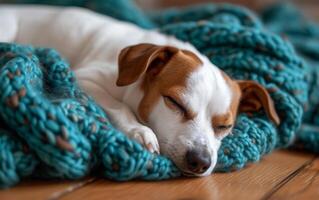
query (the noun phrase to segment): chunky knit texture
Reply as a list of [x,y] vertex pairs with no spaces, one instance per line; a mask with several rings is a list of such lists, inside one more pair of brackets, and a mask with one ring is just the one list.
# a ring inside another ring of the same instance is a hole
[[[257,113],[253,116],[239,115],[233,133],[223,141],[219,154],[217,171],[227,171],[240,169],[250,162],[256,162],[264,155],[276,148],[282,148],[290,146],[297,136],[297,146],[318,152],[319,148],[318,128],[319,114],[314,105],[319,103],[318,92],[318,79],[314,65],[318,60],[318,41],[309,42],[309,46],[294,39],[303,34],[308,38],[316,38],[319,32],[306,32],[310,29],[317,30],[314,24],[306,24],[299,14],[300,23],[293,27],[285,27],[282,19],[297,11],[283,6],[275,7],[265,12],[264,17],[268,31],[255,15],[246,9],[229,5],[207,5],[180,10],[168,10],[160,13],[144,14],[130,1],[101,1],[97,0],[87,1],[59,1],[59,5],[74,5],[91,8],[105,14],[135,23],[145,28],[159,27],[162,32],[173,35],[182,40],[190,42],[218,66],[234,78],[241,79],[253,79],[264,85],[270,92],[282,121],[279,127],[274,126],[267,118],[263,112]],[[153,180],[163,179],[178,176],[179,172],[168,158],[150,154],[138,144],[129,140],[121,133],[112,127],[102,109],[80,90],[68,65],[54,50],[37,48],[12,44],[0,44],[0,51],[0,107],[2,127],[0,131],[0,186],[5,187],[17,183],[21,178],[29,176],[57,178],[77,179],[86,175],[93,169],[99,169],[103,176],[118,180],[128,180],[134,178]],[[303,109],[308,107],[304,120],[311,125],[305,125],[302,130],[297,134],[302,121]],[[307,57],[306,61],[297,55],[288,38],[292,40],[300,55]],[[26,0],[22,2],[40,3],[49,1]],[[277,35],[271,32],[276,32],[282,35]]]
[[[316,23],[305,18],[296,8],[289,4],[279,4],[269,8],[262,13],[262,18],[265,24],[268,29],[281,35],[285,38],[290,40],[298,53],[304,60],[307,64],[306,70],[308,86],[308,101],[304,106],[305,112],[301,129],[297,133],[294,147],[308,150],[319,153],[319,27]],[[287,23],[287,21],[292,21],[295,23]]]
[[6,187],[17,183],[22,177],[31,176],[46,178],[56,178],[77,179],[86,175],[94,168],[99,167],[103,176],[117,180],[128,180],[133,178],[154,179],[164,179],[177,176],[179,173],[170,160],[161,156],[156,156],[143,149],[141,145],[128,139],[125,135],[113,128],[102,109],[78,88],[74,75],[67,64],[56,51],[50,49],[34,48],[12,44],[0,43],[0,100],[1,125],[5,125],[0,130],[0,187]]

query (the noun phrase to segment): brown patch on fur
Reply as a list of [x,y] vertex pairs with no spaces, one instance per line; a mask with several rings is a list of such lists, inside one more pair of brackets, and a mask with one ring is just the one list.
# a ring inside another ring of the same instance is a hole
[[153,74],[159,73],[161,69],[170,58],[174,54],[179,50],[175,47],[165,46],[160,46],[145,43],[126,47],[120,53],[118,59],[119,70],[118,78],[116,84],[118,86],[125,86],[134,83],[143,74],[147,71],[152,71]]
[[[241,91],[237,83],[231,79],[228,75],[221,70],[220,71],[226,83],[229,87],[231,91],[231,102],[229,108],[226,112],[226,113],[215,116],[212,117],[212,125],[215,131],[213,132],[217,135],[221,135],[225,134],[226,130],[228,132],[229,130],[234,124],[235,123],[239,105],[240,103],[241,95]],[[218,130],[218,126],[230,127],[224,130]]]
[[[226,114],[223,114],[229,116],[229,119],[230,117],[233,124],[234,124],[237,115],[238,109],[240,103],[241,95],[241,90],[237,83],[230,78],[226,73],[221,70],[222,75],[226,82],[229,87],[230,87],[232,95],[231,99],[231,103],[229,108]],[[229,113],[231,114],[228,114]]]
[[227,113],[220,115],[214,116],[213,118],[213,122],[214,126],[225,125],[232,125],[233,123],[233,118],[232,114],[233,115],[231,111],[227,111]]
[[237,81],[238,84],[242,92],[242,99],[241,101],[239,110],[242,112],[250,113],[255,112],[263,108],[268,118],[272,121],[277,125],[281,124],[280,123],[280,119],[276,111],[273,100],[272,99],[267,90],[261,85],[256,82],[252,81]]
[[[170,59],[165,62],[165,66],[155,76],[151,73],[146,72],[144,79],[141,85],[141,88],[144,92],[144,96],[141,101],[138,110],[139,116],[141,121],[147,122],[150,114],[152,110],[162,96],[168,96],[173,98],[182,105],[183,102],[179,99],[184,90],[185,92],[186,83],[187,79],[192,72],[199,68],[202,64],[201,60],[193,53],[189,51],[185,50],[179,50],[172,55]],[[185,121],[193,119],[195,117],[195,113],[192,111],[187,111],[187,113],[183,113],[183,117],[182,121],[186,122]],[[176,110],[177,108],[165,102],[168,107],[172,109]]]
[[224,132],[229,130],[230,129],[222,130],[218,130],[218,128],[219,126],[232,127],[234,123],[236,116],[234,116],[232,111],[230,110],[224,114],[218,115],[213,117],[212,120],[213,127],[215,131],[215,134],[218,135],[224,134]]
[[263,108],[265,111],[269,119],[273,121],[276,125],[280,125],[280,120],[274,106],[274,103],[266,89],[261,85],[256,82],[247,80],[235,81],[230,78],[227,74],[221,71],[223,76],[227,83],[230,87],[232,92],[232,98],[231,105],[229,110],[232,114],[234,123],[235,122],[238,110],[245,113],[250,114],[259,110]]

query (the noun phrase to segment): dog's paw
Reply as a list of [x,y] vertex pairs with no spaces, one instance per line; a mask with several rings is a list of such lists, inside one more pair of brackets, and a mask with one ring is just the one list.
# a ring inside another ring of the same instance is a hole
[[154,132],[149,128],[145,126],[141,126],[133,128],[129,131],[129,137],[137,141],[149,151],[152,153],[156,153],[158,154],[160,153],[159,148],[159,146],[157,138]]

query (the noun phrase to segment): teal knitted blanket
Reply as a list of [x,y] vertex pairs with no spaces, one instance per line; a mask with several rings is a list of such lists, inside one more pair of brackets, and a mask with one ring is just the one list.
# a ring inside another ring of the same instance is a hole
[[[240,169],[248,163],[258,161],[264,155],[277,148],[297,147],[319,152],[319,96],[318,92],[319,62],[319,30],[318,26],[305,20],[295,8],[284,5],[275,6],[265,11],[262,16],[264,23],[251,12],[245,8],[228,5],[204,5],[181,10],[169,10],[159,13],[145,14],[129,0],[99,1],[70,0],[53,2],[59,5],[73,5],[86,7],[111,16],[134,23],[144,28],[158,27],[162,32],[173,35],[180,39],[191,43],[214,63],[234,78],[241,79],[253,79],[264,85],[270,91],[282,121],[280,127],[275,127],[267,118],[263,112],[257,113],[253,116],[239,115],[232,135],[224,139],[219,152],[217,171],[227,171]],[[181,174],[170,160],[162,156],[150,154],[139,145],[114,128],[101,108],[77,86],[76,80],[68,64],[55,50],[35,47],[1,43],[0,48],[0,178],[0,187],[12,186],[25,177],[78,179],[96,171],[100,176],[121,181],[136,178],[151,180],[157,180],[175,177]],[[51,1],[22,0],[26,3],[53,3]],[[291,25],[285,23],[285,19],[294,17],[295,24]]]

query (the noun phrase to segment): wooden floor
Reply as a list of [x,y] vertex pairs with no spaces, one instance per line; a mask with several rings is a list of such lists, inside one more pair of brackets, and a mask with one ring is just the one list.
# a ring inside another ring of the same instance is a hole
[[0,191],[0,200],[18,200],[57,199],[66,200],[77,199],[97,200],[101,199],[105,200],[109,199],[152,200],[163,200],[170,199],[177,200],[196,199],[203,200],[207,199],[212,200],[243,199],[247,200],[254,199],[265,199],[294,200],[298,199],[303,200],[319,199],[319,156],[311,154],[286,151],[278,151],[267,156],[259,163],[253,164],[240,171],[229,173],[217,173],[208,177],[202,178],[182,178],[173,180],[158,182],[151,182],[135,181],[123,183],[113,182],[101,179],[91,178],[76,182],[62,181],[49,182],[31,181],[26,181],[10,189]]

